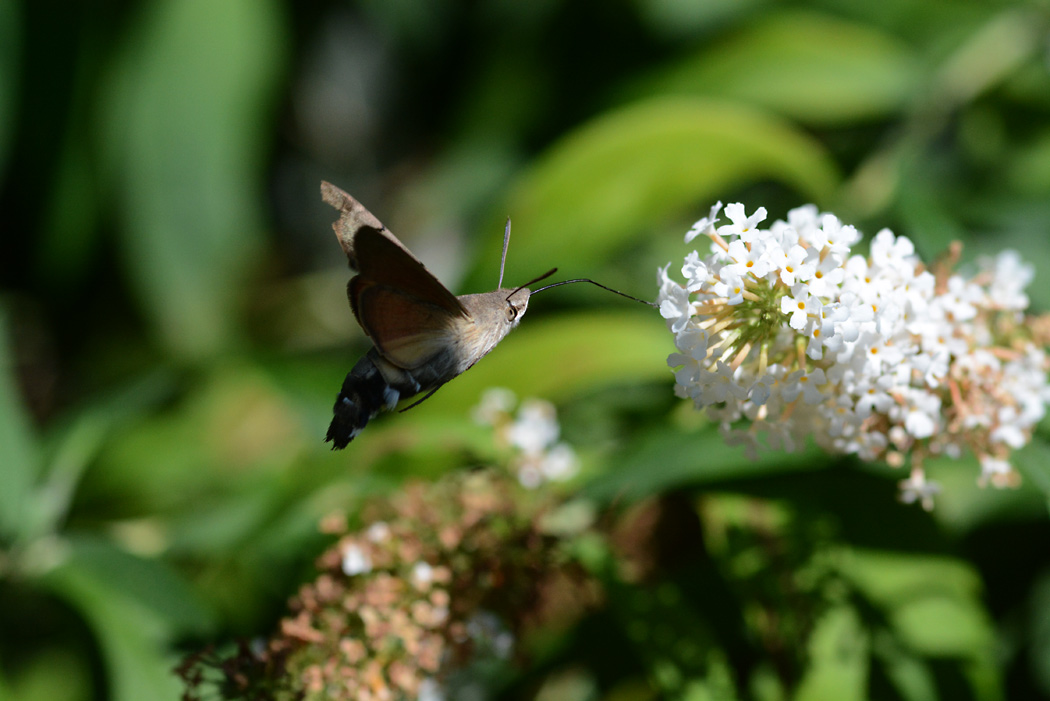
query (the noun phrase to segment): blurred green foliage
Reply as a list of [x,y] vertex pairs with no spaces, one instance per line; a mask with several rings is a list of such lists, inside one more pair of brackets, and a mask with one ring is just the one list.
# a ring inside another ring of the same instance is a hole
[[[574,2],[167,0],[53,4],[0,2],[0,194],[4,250],[0,262],[0,700],[177,698],[180,687],[171,670],[181,654],[215,640],[267,634],[321,546],[317,518],[393,491],[408,477],[431,477],[484,459],[468,412],[484,388],[497,384],[558,402],[565,434],[586,462],[579,494],[613,511],[655,501],[673,506],[660,581],[630,588],[609,577],[608,607],[553,643],[532,672],[499,681],[509,695],[573,699],[953,699],[1050,698],[1050,474],[1045,430],[1018,460],[1026,483],[1010,493],[975,488],[976,465],[946,460],[928,469],[947,489],[932,515],[894,502],[896,472],[805,453],[750,461],[674,400],[664,359],[672,344],[658,315],[587,286],[559,288],[535,299],[523,324],[489,357],[416,410],[379,420],[342,454],[321,443],[339,382],[366,345],[345,304],[346,270],[317,187],[326,178],[359,197],[457,292],[488,290],[495,282],[503,217],[514,217],[506,279],[521,282],[552,266],[652,299],[656,267],[682,257],[681,235],[717,199],[767,207],[774,218],[809,200],[872,233],[884,225],[912,238],[928,261],[955,238],[967,244],[965,256],[1013,245],[1037,268],[1033,306],[1050,300],[1050,81],[1046,49],[1050,17],[1046,3],[924,2],[614,0]],[[616,565],[596,555],[594,570]]]

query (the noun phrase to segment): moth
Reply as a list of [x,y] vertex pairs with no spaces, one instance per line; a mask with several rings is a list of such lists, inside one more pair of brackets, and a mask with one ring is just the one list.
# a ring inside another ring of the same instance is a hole
[[[347,193],[325,181],[320,188],[324,201],[341,211],[333,228],[352,269],[358,272],[348,283],[347,293],[353,315],[374,345],[347,375],[334,405],[334,415],[325,438],[337,449],[344,448],[380,411],[393,409],[400,400],[426,392],[420,402],[428,398],[444,384],[471,367],[498,344],[519,323],[528,306],[530,291],[526,285],[512,290],[500,286],[492,292],[454,296],[374,215]],[[509,221],[504,250],[509,233]]]
[[551,287],[578,282],[589,282],[627,297],[636,299],[588,279],[569,280],[548,285],[531,292],[529,286],[555,273],[556,268],[515,289],[501,287],[510,231],[509,218],[505,230],[499,282],[496,291],[455,297],[376,217],[350,195],[328,182],[321,182],[322,199],[341,213],[332,227],[352,269],[358,273],[348,283],[347,294],[353,315],[374,345],[346,376],[333,408],[334,415],[325,438],[336,449],[344,449],[379,412],[394,409],[400,400],[426,393],[407,410],[432,396],[442,385],[469,369],[488,353],[520,323],[532,295]]

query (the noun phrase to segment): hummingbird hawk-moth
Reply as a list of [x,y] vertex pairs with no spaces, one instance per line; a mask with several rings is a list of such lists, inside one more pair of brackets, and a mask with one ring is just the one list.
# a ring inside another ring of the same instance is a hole
[[347,375],[334,405],[334,414],[325,440],[333,443],[333,449],[344,449],[379,411],[394,409],[400,400],[425,393],[422,398],[407,408],[417,405],[490,352],[521,321],[532,295],[552,287],[584,281],[642,303],[657,306],[584,278],[557,282],[530,292],[529,286],[555,273],[555,268],[515,289],[501,287],[510,231],[509,218],[505,231],[498,289],[485,293],[455,296],[365,207],[340,188],[322,181],[321,189],[323,200],[341,212],[333,228],[352,270],[358,272],[348,283],[347,294],[353,315],[374,345]]
[[[426,392],[421,402],[492,350],[520,321],[527,308],[531,291],[525,286],[513,289],[499,287],[492,292],[454,296],[376,217],[350,195],[328,182],[322,182],[321,190],[324,201],[341,211],[333,229],[356,275],[349,282],[347,292],[352,313],[374,345],[345,378],[334,407],[334,416],[325,438],[337,449],[344,448],[380,411],[393,409],[400,400]],[[505,258],[509,220],[504,245]]]

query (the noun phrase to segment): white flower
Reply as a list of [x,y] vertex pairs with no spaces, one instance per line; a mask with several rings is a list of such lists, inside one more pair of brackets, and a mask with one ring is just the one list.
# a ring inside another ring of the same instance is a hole
[[[481,406],[475,412],[488,405],[497,404],[499,421],[495,426],[497,436],[508,446],[515,450],[510,464],[522,485],[528,488],[536,488],[549,481],[566,481],[576,476],[579,466],[575,451],[566,442],[559,442],[560,429],[554,405],[546,401],[533,398],[523,400],[513,416],[513,395],[505,390],[490,390],[484,395]],[[688,366],[680,372],[683,383],[689,381],[689,372],[699,372],[699,363],[686,354],[673,354],[669,362],[676,360]],[[691,331],[680,334],[680,340],[686,344],[703,345],[704,332],[690,322]],[[413,575],[423,577],[429,564],[418,563]],[[691,345],[685,345],[685,351],[693,350]]]
[[685,288],[670,280],[667,275],[667,267],[660,271],[662,283],[659,299],[659,307],[661,315],[669,321],[669,327],[673,333],[677,333],[683,329],[693,312],[693,306],[689,298],[689,293]]
[[378,521],[371,524],[367,530],[366,535],[369,541],[375,543],[381,543],[390,537],[391,531],[389,526],[386,522]]
[[687,255],[682,269],[682,273],[687,282],[685,287],[688,292],[695,292],[700,290],[708,275],[708,269],[706,263],[702,261],[696,251],[692,251]]
[[1007,460],[990,456],[982,456],[980,460],[982,472],[977,482],[983,485],[990,481],[994,486],[1007,486],[1011,481],[1011,476],[1014,474],[1012,466]]
[[719,228],[718,233],[723,236],[735,235],[739,236],[741,241],[747,243],[754,240],[757,224],[765,220],[767,213],[765,207],[759,207],[749,218],[746,214],[743,205],[739,203],[734,203],[726,206],[725,213],[732,223]]
[[[750,216],[739,202],[724,208],[729,222],[715,229],[718,206],[689,232],[688,241],[703,233],[711,239],[710,253],[687,252],[682,270],[685,286],[669,278],[670,265],[659,270],[660,311],[674,337],[677,351],[667,357],[675,378],[675,394],[707,412],[728,440],[756,454],[763,434],[768,445],[790,450],[810,437],[827,450],[896,463],[910,458],[919,466],[927,455],[959,456],[967,449],[981,457],[982,481],[1005,487],[1018,481],[1006,457],[1027,443],[1050,402],[1049,358],[1036,343],[1023,314],[1029,300],[1024,292],[1033,272],[1015,252],[980,260],[977,273],[969,277],[936,266],[927,270],[916,255],[913,241],[884,229],[874,236],[868,258],[851,252],[861,233],[810,204],[790,211],[786,220],[760,227],[767,214],[761,207]],[[931,505],[936,488],[918,468],[902,485],[905,500]]]
[[982,270],[992,276],[989,293],[992,302],[1005,310],[1022,310],[1028,307],[1029,300],[1023,290],[1034,279],[1034,270],[1032,266],[1024,264],[1019,253],[1008,249],[994,258],[981,257],[978,262]]
[[371,572],[373,566],[369,553],[355,543],[351,543],[343,548],[342,569],[347,576],[354,576]]
[[778,247],[769,252],[773,268],[779,271],[779,277],[784,284],[790,287],[799,282],[808,282],[815,275],[817,268],[817,254],[816,249],[808,249],[796,244],[786,248]]
[[561,442],[550,448],[546,453],[541,464],[541,471],[548,480],[555,481],[564,481],[570,479],[578,473],[578,463],[575,452],[568,444]]
[[420,560],[414,564],[411,574],[411,580],[418,588],[425,588],[429,586],[433,580],[433,567],[425,561]]
[[818,404],[827,398],[820,389],[826,383],[825,372],[818,368],[810,372],[798,370],[787,378],[782,394],[785,401],[792,402],[801,394],[805,403],[810,404]]
[[488,388],[483,394],[480,402],[473,412],[473,417],[477,423],[493,426],[499,423],[500,417],[509,413],[515,405],[517,400],[513,392],[509,388]]
[[810,314],[819,314],[819,301],[809,295],[808,289],[803,285],[797,285],[792,290],[791,294],[781,298],[781,311],[790,316],[789,325],[798,332],[804,328]]
[[433,678],[427,677],[420,682],[417,694],[417,701],[445,701],[445,696],[444,691],[439,682]]
[[753,246],[750,250],[742,240],[735,240],[729,244],[728,252],[733,262],[725,267],[728,271],[742,279],[751,276],[757,278],[764,277],[768,271],[768,265],[763,254],[764,249],[758,246]]
[[510,426],[509,437],[511,444],[530,455],[540,454],[557,440],[560,430],[556,420],[554,406],[549,402],[537,399],[528,399],[523,401],[518,413],[517,420]]
[[718,201],[711,209],[707,217],[701,219],[696,222],[685,235],[684,243],[689,243],[697,236],[703,233],[705,234],[714,233],[714,225],[718,220],[718,214],[722,207],[721,201]]
[[743,278],[726,267],[720,271],[719,279],[711,283],[711,291],[717,296],[726,298],[728,305],[735,306],[742,303],[745,286]]
[[909,504],[918,501],[927,512],[933,509],[933,499],[941,490],[940,485],[935,482],[928,482],[923,470],[913,470],[908,479],[900,482],[900,500],[904,503]]

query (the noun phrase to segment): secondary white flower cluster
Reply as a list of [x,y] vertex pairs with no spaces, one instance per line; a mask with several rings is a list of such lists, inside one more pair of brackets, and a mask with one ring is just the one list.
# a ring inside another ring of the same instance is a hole
[[667,361],[675,369],[676,394],[707,410],[730,441],[743,443],[753,455],[763,434],[770,447],[792,451],[809,435],[826,450],[899,466],[910,460],[911,476],[902,483],[902,499],[930,507],[938,485],[926,480],[922,462],[929,455],[959,456],[968,447],[982,464],[981,482],[1003,487],[1018,482],[1008,457],[1029,440],[1034,425],[1043,417],[1050,392],[1047,380],[1048,359],[1036,324],[1025,324],[1026,288],[1034,273],[1013,251],[979,261],[978,271],[968,278],[952,271],[960,249],[930,270],[917,258],[911,241],[884,228],[872,241],[868,258],[851,252],[861,233],[812,205],[800,207],[764,229],[765,208],[747,216],[741,203],[726,206],[727,223],[718,227],[720,202],[686,234],[686,243],[703,234],[713,242],[706,257],[692,250],[682,266],[683,284],[668,277],[669,265],[658,272],[660,310],[674,336],[677,350]]
[[559,440],[560,430],[554,405],[544,400],[533,398],[522,399],[516,417],[511,413],[518,403],[513,391],[503,388],[491,388],[483,394],[480,404],[474,409],[474,417],[477,422],[492,426],[495,430],[498,442],[513,448],[516,454],[511,466],[523,486],[533,489],[548,481],[565,481],[575,476],[579,468],[578,460],[571,446]]

